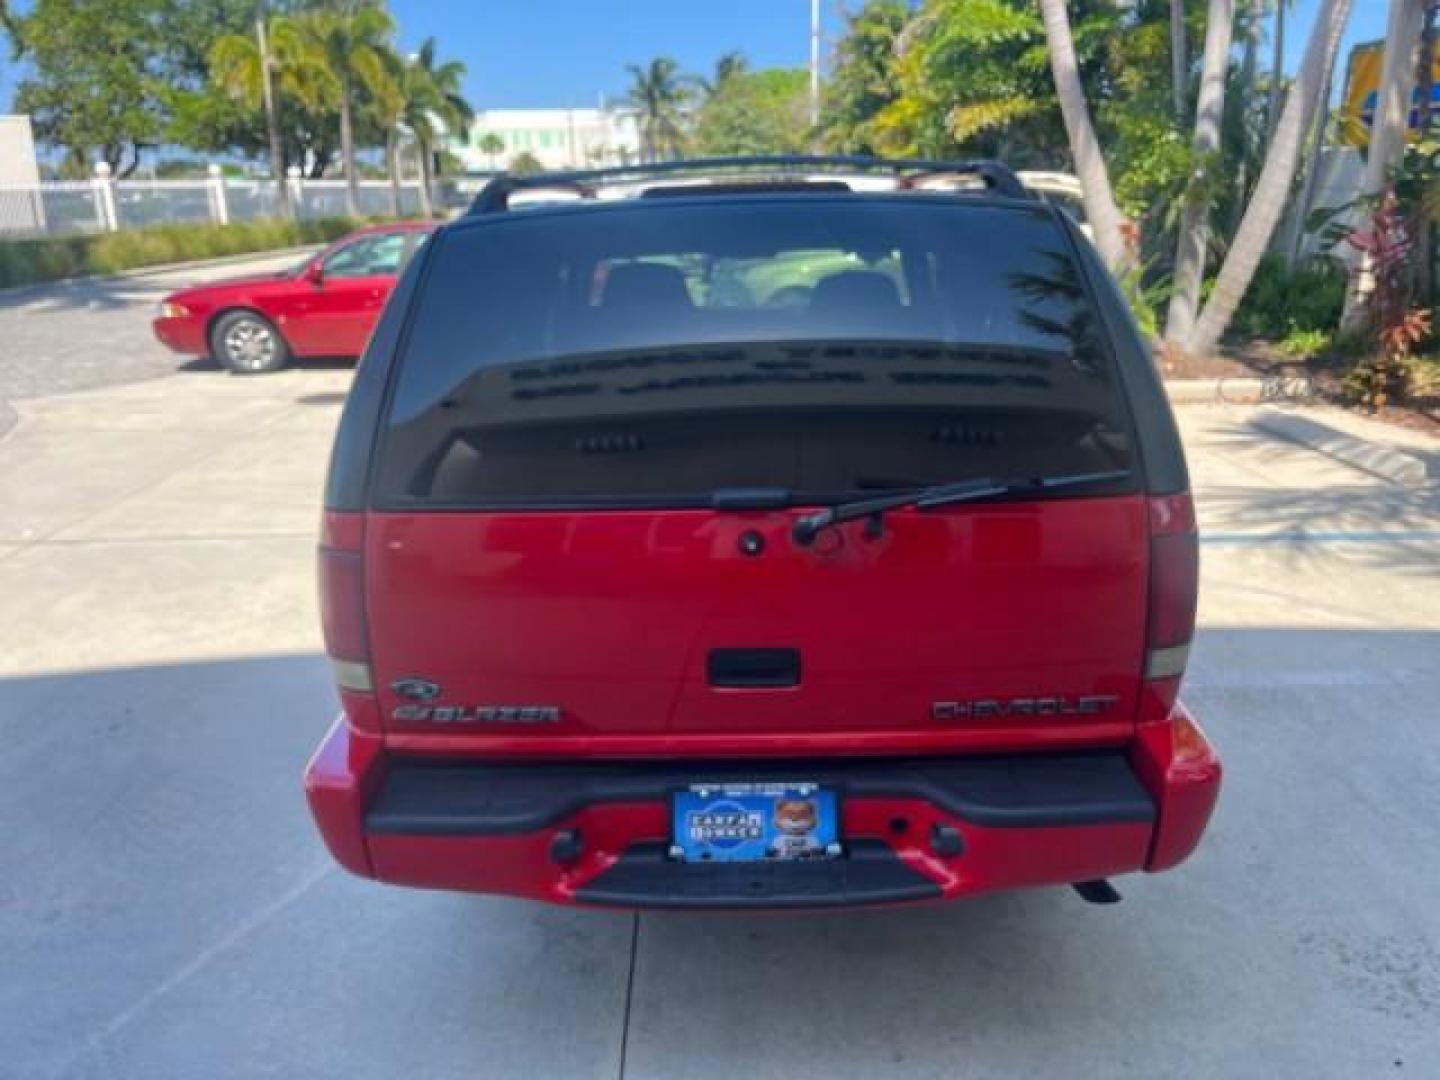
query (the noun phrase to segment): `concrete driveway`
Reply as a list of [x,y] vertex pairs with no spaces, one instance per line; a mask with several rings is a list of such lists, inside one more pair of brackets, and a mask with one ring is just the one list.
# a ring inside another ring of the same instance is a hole
[[[944,908],[819,916],[625,916],[379,887],[333,869],[305,814],[298,774],[335,708],[317,633],[310,562],[320,479],[348,371],[307,369],[246,381],[203,370],[18,403],[20,421],[0,448],[0,1077],[32,1077],[657,1077],[1356,1077],[1440,1075],[1440,491],[1396,488],[1257,432],[1245,407],[1191,407],[1182,412],[1205,526],[1203,625],[1187,695],[1223,751],[1229,774],[1215,825],[1196,859],[1171,875],[1122,879],[1123,905],[1091,908],[1063,889],[993,897]],[[109,335],[79,303],[50,330],[77,351]],[[24,331],[27,306],[0,304],[0,338]]]

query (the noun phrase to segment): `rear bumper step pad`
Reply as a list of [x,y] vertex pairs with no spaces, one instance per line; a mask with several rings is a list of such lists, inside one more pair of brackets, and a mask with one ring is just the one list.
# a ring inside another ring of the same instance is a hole
[[384,779],[366,809],[365,832],[373,834],[449,836],[518,834],[547,828],[590,806],[607,803],[642,803],[666,800],[673,791],[700,782],[803,780],[834,787],[843,798],[907,798],[925,801],[967,822],[996,829],[1154,822],[1156,806],[1122,751],[914,760],[871,759],[727,762],[646,762],[615,764],[463,763],[391,758]]

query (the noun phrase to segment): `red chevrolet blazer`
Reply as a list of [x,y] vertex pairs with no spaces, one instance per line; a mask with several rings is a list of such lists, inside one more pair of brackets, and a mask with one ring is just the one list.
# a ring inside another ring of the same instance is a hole
[[1178,695],[1195,623],[1197,531],[1180,439],[1148,349],[1112,279],[1069,217],[1031,196],[1003,165],[770,159],[493,181],[467,215],[437,232],[406,270],[365,352],[334,443],[319,557],[324,633],[343,708],[305,773],[309,804],[330,851],[350,871],[385,882],[616,908],[812,908],[928,901],[1028,886],[1070,884],[1091,901],[1117,900],[1110,876],[1172,868],[1194,851],[1217,799],[1221,765]]

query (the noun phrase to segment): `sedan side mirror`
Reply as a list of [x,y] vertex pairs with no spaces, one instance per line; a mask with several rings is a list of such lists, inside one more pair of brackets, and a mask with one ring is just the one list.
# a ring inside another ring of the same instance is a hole
[[304,278],[317,288],[323,285],[324,277],[324,265],[322,260],[317,258],[306,266],[304,273]]

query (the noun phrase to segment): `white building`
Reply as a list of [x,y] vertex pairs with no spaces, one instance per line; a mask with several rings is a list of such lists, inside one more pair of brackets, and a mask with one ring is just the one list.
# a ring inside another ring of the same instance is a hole
[[596,168],[633,162],[639,159],[640,138],[634,113],[615,109],[495,109],[478,111],[466,140],[452,140],[448,149],[462,160],[466,173],[488,173],[506,169],[514,158],[526,152],[552,170]]

